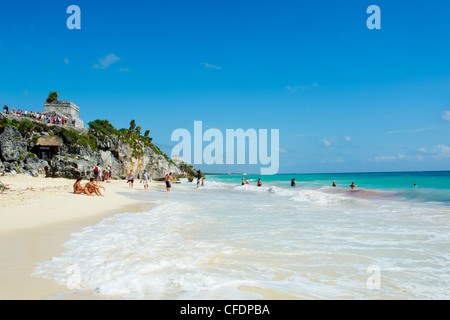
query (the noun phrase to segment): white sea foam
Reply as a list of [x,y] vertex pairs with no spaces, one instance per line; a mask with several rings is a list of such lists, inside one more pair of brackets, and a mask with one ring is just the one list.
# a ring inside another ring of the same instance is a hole
[[189,208],[184,205],[176,203],[168,203],[146,212],[120,214],[105,220],[95,226],[85,228],[83,232],[75,234],[64,246],[68,249],[62,256],[40,264],[35,270],[34,275],[55,280],[59,283],[87,290],[91,290],[104,295],[123,295],[132,299],[160,299],[177,297],[181,295],[186,298],[207,298],[210,288],[217,288],[222,298],[236,298],[235,286],[246,284],[248,281],[237,281],[221,273],[205,272],[209,262],[217,256],[226,256],[233,252],[226,244],[219,242],[192,241],[179,234],[180,228],[186,227],[182,216],[190,213]]
[[[173,185],[173,191],[161,200],[161,192],[131,193],[134,198],[157,202],[158,206],[146,212],[119,214],[77,233],[64,245],[67,249],[63,254],[37,266],[34,275],[51,279],[79,290],[91,290],[104,295],[118,295],[131,299],[260,299],[266,291],[284,298],[287,293],[295,298],[407,298],[450,298],[449,259],[448,253],[450,208],[425,204],[383,200],[353,200],[345,196],[343,190],[325,188],[312,190],[271,186],[257,187],[253,185],[234,186],[206,180],[208,188],[204,187],[201,192],[191,183]],[[373,290],[366,288],[367,268],[374,265],[380,268],[382,279],[381,289]]]
[[243,185],[239,186],[235,186],[234,190],[239,191],[249,192],[268,193],[278,196],[282,197],[286,197],[290,200],[300,202],[304,202],[316,204],[325,205],[336,204],[345,201],[349,201],[350,199],[342,195],[329,193],[318,190],[308,190],[290,189],[282,188],[274,186],[266,186],[259,187],[252,185]]

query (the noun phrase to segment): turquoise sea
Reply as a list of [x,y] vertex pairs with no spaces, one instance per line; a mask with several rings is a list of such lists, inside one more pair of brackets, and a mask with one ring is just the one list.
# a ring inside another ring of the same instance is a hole
[[[171,192],[167,193],[163,185],[154,183],[150,191],[136,190],[126,196],[155,205],[146,212],[124,212],[75,234],[65,245],[66,250],[62,255],[41,263],[35,269],[34,275],[66,284],[75,282],[78,291],[90,290],[102,297],[119,297],[127,299],[422,299],[450,299],[450,172],[404,172],[396,173],[295,174],[269,176],[247,175],[208,175],[203,186],[184,180],[179,184],[174,184]],[[255,185],[260,177],[263,183],[262,188]],[[249,178],[249,184],[241,184],[242,178]],[[295,187],[289,186],[292,178],[297,182]],[[349,185],[353,182],[358,186],[352,191]],[[338,187],[330,187],[334,180]]]
[[364,173],[331,173],[313,174],[282,174],[269,176],[251,175],[210,175],[208,179],[220,181],[233,184],[240,183],[242,178],[248,179],[254,186],[260,177],[264,185],[276,186],[281,188],[290,187],[291,180],[295,178],[296,188],[307,189],[317,189],[322,187],[331,186],[333,181],[335,182],[337,187],[348,189],[350,184],[354,182],[358,186],[357,190],[376,191],[386,191],[385,195],[393,195],[419,201],[439,202],[450,203],[450,171],[428,171],[424,172],[398,172]]

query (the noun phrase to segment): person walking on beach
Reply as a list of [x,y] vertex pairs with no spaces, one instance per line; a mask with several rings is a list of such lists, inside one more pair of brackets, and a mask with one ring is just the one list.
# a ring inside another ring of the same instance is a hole
[[245,184],[249,184],[249,178],[246,178],[245,183]]
[[243,177],[242,180],[242,185],[245,185],[245,182]]
[[203,176],[202,183],[202,187],[204,187],[205,183],[205,179]]
[[148,190],[148,184],[150,179],[149,175],[145,169],[144,172],[141,177],[141,182],[143,182],[144,188],[144,190]]
[[110,183],[111,181],[111,166],[110,164],[108,165],[106,171],[107,169],[106,179],[107,177],[107,183]]
[[262,186],[262,182],[261,179],[258,179],[257,186],[260,187]]
[[197,180],[197,188],[199,188],[200,184],[200,176]]
[[98,163],[94,168],[93,173],[94,171],[94,178],[97,182],[100,178],[101,169]]
[[355,182],[352,182],[351,186],[350,184],[351,189],[353,189],[357,187],[358,186],[353,183]]
[[128,176],[128,181],[127,181],[129,184],[129,188],[133,188],[134,179],[134,175],[131,169],[130,172]]
[[166,174],[165,180],[166,188],[167,192],[170,192],[171,188],[171,182],[173,178],[172,177],[172,173],[171,173],[167,175]]
[[111,182],[112,172],[112,166],[110,163],[108,166],[108,180],[109,184]]
[[291,181],[291,187],[295,187],[296,186],[295,179],[294,177]]

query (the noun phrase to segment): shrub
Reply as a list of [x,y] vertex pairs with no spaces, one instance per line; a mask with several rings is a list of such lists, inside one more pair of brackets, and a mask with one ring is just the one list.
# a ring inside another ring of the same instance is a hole
[[107,120],[98,120],[98,119],[88,123],[90,129],[94,130],[103,134],[107,136],[116,135],[118,134],[118,130]]
[[18,130],[21,134],[25,134],[25,133],[34,131],[35,128],[35,124],[32,122],[28,120],[24,120],[24,121],[19,122],[16,126]]

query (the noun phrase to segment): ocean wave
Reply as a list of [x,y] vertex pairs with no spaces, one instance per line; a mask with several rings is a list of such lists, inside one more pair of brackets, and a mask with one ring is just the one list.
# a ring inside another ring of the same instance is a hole
[[[225,185],[223,183],[212,180],[205,180],[204,186],[203,184],[202,186],[202,181],[200,181],[199,188],[200,189],[216,189],[223,188]],[[188,185],[196,187],[197,185],[197,179],[195,179],[191,182],[189,182],[185,185]]]
[[[219,241],[188,240],[181,234],[190,228],[190,217],[195,214],[186,203],[171,202],[159,206],[147,212],[125,213],[106,219],[94,226],[87,227],[81,232],[73,234],[71,239],[63,245],[68,249],[61,256],[52,258],[50,261],[39,263],[32,276],[50,279],[67,286],[68,290],[90,290],[103,295],[114,296],[118,295],[130,299],[156,299],[179,298],[181,294],[193,293],[186,298],[199,298],[196,293],[207,292],[211,287],[224,288],[235,286],[228,277],[205,272],[205,268],[217,257],[231,254],[232,250],[225,244]],[[233,295],[224,295],[223,298],[232,299]]]
[[300,202],[306,202],[316,204],[326,205],[335,204],[351,200],[343,195],[329,193],[318,190],[309,190],[287,189],[274,186],[259,187],[252,185],[241,185],[234,188],[235,191],[253,192],[262,193],[270,193],[282,197],[286,197],[290,200]]

